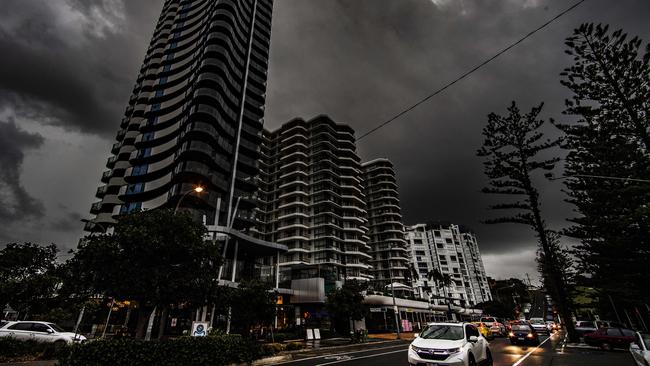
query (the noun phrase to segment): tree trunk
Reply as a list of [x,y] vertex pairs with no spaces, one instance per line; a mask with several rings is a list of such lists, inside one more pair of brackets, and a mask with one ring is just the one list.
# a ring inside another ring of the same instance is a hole
[[149,313],[145,308],[141,306],[138,310],[138,318],[135,335],[136,339],[143,339],[145,335],[147,324],[149,318],[148,313]]
[[159,323],[158,340],[162,340],[166,327],[169,309],[169,307],[167,306],[163,306],[162,309],[161,316],[159,320]]

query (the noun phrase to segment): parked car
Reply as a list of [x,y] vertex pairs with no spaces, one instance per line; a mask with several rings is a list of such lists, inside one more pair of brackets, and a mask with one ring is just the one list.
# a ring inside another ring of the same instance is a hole
[[600,320],[596,321],[577,321],[576,324],[575,329],[578,335],[583,336],[589,333],[594,332],[600,328],[606,327],[617,328],[626,328],[626,326],[620,323],[611,321],[605,321]]
[[489,340],[491,340],[494,338],[489,328],[484,323],[480,322],[472,322],[472,324],[476,326],[482,336]]
[[585,342],[589,345],[599,347],[606,350],[617,348],[627,349],[635,340],[635,332],[628,329],[618,328],[602,327],[594,332],[586,334],[584,337]]
[[86,340],[84,336],[66,331],[54,323],[38,321],[18,321],[14,322],[9,322],[0,328],[0,337],[12,337],[21,341],[34,340],[40,342],[60,344],[67,343],[82,342]]
[[531,318],[529,321],[530,325],[534,328],[537,333],[543,333],[550,334],[549,330],[548,329],[546,323],[543,318]]
[[434,364],[438,366],[456,365],[460,366],[493,365],[491,352],[487,341],[473,324],[467,323],[430,323],[425,330],[414,339],[409,348],[408,355],[408,361],[410,365],[429,365]]
[[638,331],[635,335],[635,340],[630,346],[630,351],[635,361],[637,366],[650,366],[650,334],[642,334]]
[[510,332],[508,335],[510,341],[512,345],[523,344],[531,344],[536,345],[540,343],[539,336],[536,330],[529,324],[523,323],[513,324]]
[[480,321],[490,328],[491,333],[495,336],[502,336],[506,334],[506,330],[505,325],[499,322],[497,318],[493,317],[483,317],[479,319],[481,320]]

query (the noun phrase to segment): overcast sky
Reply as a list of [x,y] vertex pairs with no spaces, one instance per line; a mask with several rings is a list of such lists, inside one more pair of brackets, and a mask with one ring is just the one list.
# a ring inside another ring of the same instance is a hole
[[[73,248],[82,234],[80,219],[87,216],[128,98],[162,6],[162,0],[3,0],[0,10],[0,230],[0,243],[15,241],[53,242],[64,248]],[[337,122],[350,124],[360,135],[532,30],[571,4],[562,0],[275,0],[265,123],[271,129],[292,118],[328,114]],[[465,225],[476,231],[488,274],[496,278],[537,276],[534,266],[535,242],[528,228],[509,225],[487,226],[480,222],[491,215],[485,208],[494,199],[479,193],[485,183],[481,161],[474,155],[482,142],[481,131],[489,112],[503,113],[511,100],[517,100],[524,110],[544,100],[543,117],[563,120],[562,109],[568,91],[559,84],[559,73],[572,62],[564,53],[563,41],[581,22],[603,22],[650,41],[650,0],[590,0],[457,85],[385,128],[359,142],[359,152],[363,159],[386,157],[394,162],[398,175],[405,225],[441,219]],[[573,209],[564,203],[560,184],[540,180],[544,215],[553,228],[562,228]]]

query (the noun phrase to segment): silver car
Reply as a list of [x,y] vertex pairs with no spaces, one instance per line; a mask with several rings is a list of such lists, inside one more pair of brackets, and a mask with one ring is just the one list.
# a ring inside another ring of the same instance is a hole
[[38,321],[18,321],[14,322],[9,322],[0,328],[0,337],[10,337],[24,341],[33,340],[39,342],[61,344],[65,343],[68,344],[76,342],[82,342],[86,340],[84,336],[66,331],[54,323]]

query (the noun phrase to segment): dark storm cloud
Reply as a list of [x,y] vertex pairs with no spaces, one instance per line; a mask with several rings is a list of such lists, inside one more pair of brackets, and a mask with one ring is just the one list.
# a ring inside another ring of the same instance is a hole
[[24,151],[28,149],[34,149],[40,147],[43,143],[43,138],[41,135],[29,133],[20,129],[12,120],[7,121],[0,121],[0,170],[3,174],[0,174],[0,226],[5,228],[8,224],[28,218],[39,217],[43,215],[43,206],[41,202],[35,199],[28,194],[22,185],[20,178],[21,170],[24,158]]
[[[570,5],[567,1],[520,0],[478,1],[425,0],[279,1],[275,4],[267,114],[267,123],[275,126],[297,115],[308,117],[321,113],[328,113],[337,121],[351,124],[360,135],[492,55]],[[431,220],[444,220],[467,225],[479,234],[482,253],[534,253],[535,239],[529,229],[512,225],[487,226],[480,222],[494,214],[485,209],[495,199],[479,193],[485,182],[482,165],[475,152],[482,142],[481,130],[490,112],[504,113],[511,100],[517,100],[523,109],[528,109],[542,101],[547,101],[543,116],[563,119],[561,113],[567,93],[559,83],[559,74],[571,61],[563,54],[564,38],[583,21],[609,23],[650,40],[645,15],[650,14],[650,3],[640,0],[617,1],[591,0],[471,76],[385,128],[359,142],[360,153],[367,159],[379,156],[389,157],[396,164],[405,223],[409,224]],[[550,183],[540,179],[539,183],[544,199],[544,211],[552,227],[561,228],[572,209],[564,203],[559,183]]]
[[[569,6],[565,0],[275,0],[273,19],[266,113],[267,127],[273,128],[292,118],[329,114],[334,120],[354,126],[359,135],[449,81]],[[481,130],[489,112],[503,113],[511,100],[518,100],[523,110],[545,100],[544,117],[560,118],[567,92],[559,83],[559,72],[571,62],[563,53],[563,41],[580,22],[603,22],[650,40],[647,22],[650,6],[648,0],[588,0],[574,11],[429,102],[359,143],[362,158],[388,157],[396,164],[405,223],[445,220],[469,226],[479,235],[481,250],[495,266],[501,260],[519,262],[515,271],[521,271],[534,252],[534,238],[528,229],[505,225],[488,227],[479,222],[493,214],[485,209],[494,200],[479,193],[485,183],[481,162],[474,154],[482,141]],[[0,15],[0,108],[21,117],[73,131],[96,134],[108,139],[115,134],[161,8],[163,0],[3,0]],[[572,209],[562,202],[561,184],[540,181],[545,215],[553,228],[563,226]],[[60,209],[47,220],[51,232],[74,226],[75,213],[88,204],[88,197],[79,197],[77,202],[65,202],[70,209]],[[69,178],[70,191],[86,191],[98,182]],[[104,164],[106,155],[97,156],[97,167]],[[43,211],[34,205],[35,213]]]
[[72,130],[109,136],[114,134],[138,71],[137,64],[143,58],[147,42],[155,25],[156,13],[160,10],[161,2],[154,0],[124,1],[82,0],[6,0],[0,10],[0,49],[4,50],[0,70],[0,106],[7,108],[19,116]]

